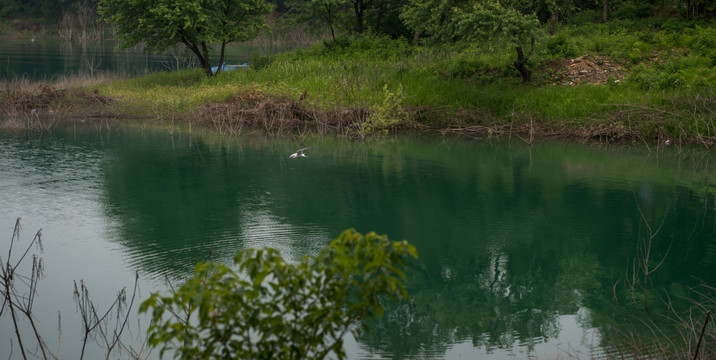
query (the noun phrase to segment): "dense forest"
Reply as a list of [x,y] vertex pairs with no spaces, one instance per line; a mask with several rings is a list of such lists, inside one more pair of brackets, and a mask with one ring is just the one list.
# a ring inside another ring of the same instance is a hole
[[[310,23],[311,27],[325,31],[364,32],[410,37],[416,34],[409,32],[405,19],[401,14],[408,8],[428,6],[431,12],[439,12],[441,8],[463,6],[472,2],[464,0],[269,0],[275,7],[275,14],[290,22],[302,21]],[[683,19],[713,18],[716,13],[716,1],[712,0],[541,0],[519,1],[509,0],[510,4],[523,13],[536,14],[541,23],[562,22],[604,21],[610,19],[635,19],[658,16],[663,17],[677,17]],[[17,30],[33,30],[45,27],[56,27],[70,16],[82,13],[96,13],[100,0],[0,0],[0,21],[12,23]]]

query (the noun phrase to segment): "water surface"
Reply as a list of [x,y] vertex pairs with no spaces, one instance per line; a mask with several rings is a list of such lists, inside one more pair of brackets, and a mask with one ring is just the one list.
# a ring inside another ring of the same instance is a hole
[[[5,39],[0,39],[0,80],[24,79],[39,80],[51,80],[59,76],[92,75],[100,73],[117,74],[121,76],[136,76],[158,71],[169,71],[194,67],[199,67],[198,62],[194,56],[181,47],[171,48],[159,54],[146,54],[141,46],[124,49],[117,49],[117,41],[64,41],[58,38],[40,39]],[[232,44],[226,48],[225,59],[226,64],[242,64],[248,62],[256,55],[269,55],[295,48],[295,45],[266,45]],[[211,51],[212,64],[217,66],[219,56],[218,51]]]
[[[46,134],[0,134],[0,235],[9,240],[16,217],[23,218],[23,243],[42,227],[46,276],[41,285],[36,312],[47,338],[56,348],[57,310],[62,311],[62,355],[70,359],[77,352],[76,317],[72,295],[72,281],[83,279],[98,302],[106,306],[120,287],[132,285],[135,270],[140,274],[143,299],[152,291],[165,288],[164,277],[179,281],[192,273],[194,264],[212,254],[214,260],[228,262],[238,249],[271,246],[293,261],[316,253],[345,228],[382,233],[395,240],[406,239],[417,247],[420,257],[407,271],[412,302],[389,306],[384,319],[370,324],[372,331],[349,344],[350,358],[531,358],[550,359],[599,355],[616,341],[611,329],[658,318],[667,292],[679,308],[688,305],[677,298],[693,296],[689,289],[703,281],[714,285],[716,258],[716,220],[712,154],[699,149],[668,148],[650,152],[640,147],[589,146],[546,142],[530,147],[522,143],[487,140],[400,137],[359,143],[333,138],[276,139],[257,136],[232,138],[123,129],[101,132],[89,127]],[[639,240],[652,237],[652,261],[666,260],[649,278],[648,297],[651,314],[643,312],[641,287],[630,287]],[[1,350],[12,337],[6,318],[0,318]],[[306,159],[289,159],[287,155],[304,146],[311,146]]]

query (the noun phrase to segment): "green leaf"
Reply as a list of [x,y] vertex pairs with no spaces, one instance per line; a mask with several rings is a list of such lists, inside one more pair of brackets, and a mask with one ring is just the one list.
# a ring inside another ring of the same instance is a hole
[[[211,263],[197,263],[194,277],[189,279],[170,296],[163,297],[154,293],[142,305],[143,310],[153,312],[154,322],[148,330],[151,346],[171,349],[181,358],[310,358],[333,352],[339,359],[345,355],[341,334],[355,329],[357,324],[370,317],[381,317],[385,312],[378,295],[384,294],[394,300],[409,297],[401,281],[406,277],[402,269],[406,256],[418,254],[407,242],[391,242],[387,237],[369,233],[364,236],[354,230],[346,230],[314,258],[307,258],[299,264],[287,264],[275,249],[244,250],[236,255],[235,261],[243,275],[221,264]],[[179,318],[170,314],[188,314],[186,318]],[[240,280],[248,275],[250,280]]]

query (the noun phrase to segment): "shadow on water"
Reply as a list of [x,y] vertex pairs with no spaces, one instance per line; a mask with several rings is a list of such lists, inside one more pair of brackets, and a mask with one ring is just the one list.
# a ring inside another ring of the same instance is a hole
[[[410,266],[407,280],[412,302],[389,307],[383,319],[371,325],[371,331],[363,335],[353,353],[356,357],[407,358],[416,357],[549,358],[574,356],[585,359],[618,342],[614,329],[630,322],[633,329],[667,311],[663,293],[668,293],[675,308],[686,308],[691,287],[703,282],[715,284],[712,268],[716,263],[716,213],[710,153],[648,152],[642,149],[612,147],[600,148],[560,143],[541,143],[532,148],[514,143],[416,138],[394,138],[358,144],[330,138],[305,138],[302,144],[290,139],[247,137],[237,139],[119,129],[110,136],[59,134],[45,141],[80,144],[78,152],[100,154],[92,166],[96,171],[96,216],[105,220],[107,246],[117,248],[126,266],[152,278],[183,278],[191,273],[194,264],[212,254],[214,259],[226,262],[241,248],[267,246],[278,248],[293,261],[316,252],[346,228],[389,234],[393,240],[406,239],[416,246],[421,258]],[[662,266],[649,277],[648,296],[651,312],[646,315],[641,307],[641,291],[633,271],[638,241],[645,233],[642,215],[652,223],[663,224],[652,245],[653,262],[667,256]],[[64,160],[51,160],[61,148],[14,160],[16,166],[43,171]],[[308,158],[289,160],[288,155],[306,145]],[[14,146],[32,146],[30,142],[13,142]],[[72,161],[64,166],[77,166],[82,160]]]

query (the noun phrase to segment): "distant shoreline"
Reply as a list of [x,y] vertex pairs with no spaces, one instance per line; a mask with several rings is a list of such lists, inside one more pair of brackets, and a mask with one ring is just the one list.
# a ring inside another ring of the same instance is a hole
[[[713,53],[701,43],[715,34],[711,28],[695,24],[676,30],[651,28],[636,22],[567,27],[555,36],[542,39],[537,57],[528,65],[533,73],[532,83],[522,84],[511,62],[512,50],[506,46],[492,47],[486,52],[477,44],[472,47],[415,47],[406,40],[369,36],[346,38],[314,44],[311,48],[270,56],[255,56],[249,64],[251,68],[227,72],[210,79],[199,69],[155,73],[127,79],[104,75],[64,77],[52,82],[9,81],[0,86],[0,127],[18,129],[47,128],[61,123],[101,121],[206,128],[223,134],[240,135],[257,128],[280,135],[330,134],[356,139],[400,133],[422,133],[455,134],[479,138],[513,137],[529,143],[541,139],[561,139],[585,142],[615,142],[681,146],[693,144],[709,148],[716,143],[716,70],[708,65]],[[625,32],[623,26],[633,26],[633,31]]]

